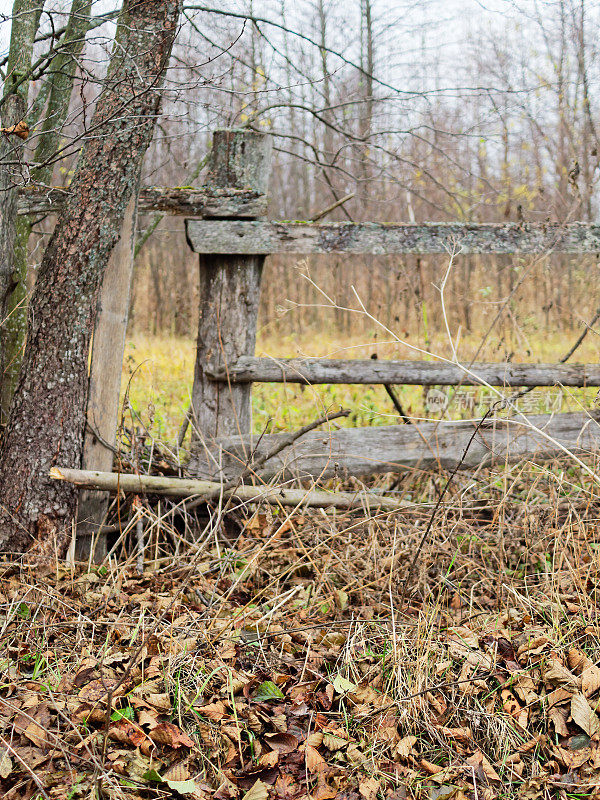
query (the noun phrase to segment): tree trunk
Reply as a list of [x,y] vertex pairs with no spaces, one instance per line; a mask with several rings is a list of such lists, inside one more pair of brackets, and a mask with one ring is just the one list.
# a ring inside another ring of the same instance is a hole
[[72,182],[70,195],[44,254],[30,306],[28,340],[3,446],[0,470],[0,548],[13,552],[24,551],[37,537],[42,555],[66,550],[76,512],[76,490],[48,480],[49,469],[57,463],[79,466],[81,462],[88,384],[88,359],[99,291],[111,251],[117,241],[127,205],[137,181],[143,157],[153,133],[160,104],[160,87],[175,37],[180,10],[180,0],[125,0],[120,16],[108,75],[90,127],[96,134],[85,141]]
[[[49,84],[47,110],[42,124],[34,159],[36,163],[44,165],[32,170],[31,175],[38,183],[51,184],[54,164],[53,159],[58,151],[63,127],[67,116],[78,59],[82,51],[90,16],[91,0],[73,0],[65,34],[59,53],[51,61],[47,80]],[[32,228],[31,217],[21,216],[17,219],[14,252],[12,289],[7,298],[3,342],[6,365],[2,381],[2,396],[0,405],[7,416],[18,379],[26,335],[27,323],[28,243]],[[33,5],[37,7],[38,17],[42,10],[38,1],[33,0]],[[31,62],[31,51],[28,56]]]
[[[13,165],[22,163],[24,146],[23,140],[15,135],[1,134],[0,149],[0,421],[6,422],[16,371],[21,341],[14,342],[13,328],[20,318],[21,306],[24,296],[19,290],[20,284],[18,272],[15,268],[15,246],[17,215],[17,188],[26,181],[26,173]],[[43,4],[36,0],[15,0],[13,7],[12,27],[1,115],[2,126],[6,128],[23,121],[26,115],[28,89],[30,81],[26,76],[31,67],[33,44]]]

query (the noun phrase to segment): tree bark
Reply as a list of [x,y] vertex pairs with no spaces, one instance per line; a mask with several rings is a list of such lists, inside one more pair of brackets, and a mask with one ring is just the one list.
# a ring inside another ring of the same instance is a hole
[[[16,135],[0,134],[0,240],[0,421],[6,422],[18,362],[20,341],[14,335],[14,329],[20,319],[22,295],[20,277],[16,264],[15,242],[16,236],[18,187],[26,182],[26,176],[20,168],[23,157],[24,141]],[[25,120],[28,90],[30,81],[24,77],[30,68],[34,40],[43,4],[38,0],[14,0],[11,36],[1,115],[2,127],[7,128]]]
[[30,307],[28,340],[3,446],[0,470],[0,549],[15,552],[26,550],[36,538],[41,555],[65,550],[70,538],[76,510],[77,494],[73,487],[48,480],[49,469],[58,461],[78,467],[81,462],[88,384],[88,358],[100,286],[129,201],[137,181],[143,157],[153,133],[160,104],[160,88],[175,37],[180,11],[180,0],[125,0],[119,19],[110,67],[92,122],[93,135],[84,143],[66,204],[43,257]]
[[[64,38],[58,54],[54,57],[49,66],[50,76],[46,78],[50,84],[47,108],[39,136],[34,161],[44,166],[32,170],[31,176],[40,183],[51,183],[54,165],[52,159],[58,151],[63,126],[67,116],[78,59],[82,50],[90,18],[91,0],[73,0]],[[1,406],[7,416],[18,379],[26,336],[27,320],[28,243],[32,228],[31,218],[22,216],[17,219],[13,266],[13,287],[6,301],[6,316],[3,339],[6,365],[3,376]],[[37,0],[33,0],[39,16],[42,8]],[[31,51],[27,59],[31,62]]]

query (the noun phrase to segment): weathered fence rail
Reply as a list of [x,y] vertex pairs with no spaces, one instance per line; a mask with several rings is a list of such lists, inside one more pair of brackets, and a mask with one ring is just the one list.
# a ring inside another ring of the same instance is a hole
[[[460,462],[478,424],[477,420],[464,421],[416,422],[412,424],[358,428],[347,428],[309,433],[268,460],[260,469],[260,479],[267,480],[274,478],[308,480],[367,475],[379,472],[391,472],[406,469],[453,469]],[[461,469],[512,463],[524,459],[549,459],[568,451],[583,454],[595,453],[600,449],[600,427],[597,417],[573,412],[553,415],[535,415],[505,419],[493,418],[485,421],[478,430],[461,464]],[[248,435],[220,440],[218,459],[198,465],[198,472],[205,478],[232,480],[246,468],[249,457],[258,459],[273,451],[287,434],[273,434],[260,437]]]
[[[267,195],[245,188],[220,189],[216,187],[181,188],[145,187],[140,189],[138,200],[138,213],[160,212],[172,215],[191,217],[242,218],[256,218],[266,213]],[[68,189],[49,187],[26,187],[20,191],[18,205],[19,215],[29,214],[42,215],[60,212],[68,194]]]
[[463,224],[451,223],[403,224],[274,222],[260,221],[190,221],[186,223],[188,242],[196,253],[263,255],[278,253],[303,254],[328,254],[339,253],[388,255],[401,254],[446,254],[459,251],[463,254],[524,254],[537,255],[549,252],[580,254],[600,251],[600,225],[573,223],[564,225],[545,223]]
[[240,383],[263,382],[313,384],[327,384],[454,385],[460,384],[472,386],[485,385],[508,387],[562,386],[571,387],[600,386],[600,365],[590,364],[574,364],[468,363],[463,366],[455,364],[430,361],[404,361],[361,359],[337,360],[333,359],[273,358],[261,358],[245,356],[231,364],[206,368],[206,374],[213,380]]

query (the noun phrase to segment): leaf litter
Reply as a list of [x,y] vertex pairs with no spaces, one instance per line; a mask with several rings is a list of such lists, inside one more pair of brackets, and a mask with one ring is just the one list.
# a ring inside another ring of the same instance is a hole
[[[595,599],[599,584],[597,529],[575,513],[536,518],[513,509],[511,537],[498,542],[497,528],[485,514],[450,504],[443,512],[432,544],[426,547],[403,607],[398,607],[411,556],[425,520],[425,512],[399,515],[299,511],[283,517],[261,511],[241,520],[237,534],[218,532],[198,557],[159,553],[140,576],[126,565],[95,568],[56,566],[45,575],[26,569],[1,580],[0,796],[7,800],[47,798],[178,798],[226,800],[363,800],[417,798],[429,800],[600,796],[600,632]],[[547,570],[548,559],[563,558],[562,568]]]

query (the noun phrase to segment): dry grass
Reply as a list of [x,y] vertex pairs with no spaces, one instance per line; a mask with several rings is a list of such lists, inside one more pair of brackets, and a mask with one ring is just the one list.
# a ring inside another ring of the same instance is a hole
[[[482,474],[477,484],[461,476],[439,513],[411,584],[405,588],[409,564],[431,510],[426,507],[367,517],[361,512],[231,508],[236,527],[226,526],[217,508],[182,529],[180,508],[163,503],[160,516],[145,507],[145,574],[112,559],[92,571],[59,566],[49,575],[22,573],[0,583],[3,685],[0,697],[2,797],[144,797],[245,798],[294,798],[516,798],[592,796],[600,784],[599,720],[593,709],[599,705],[597,594],[600,576],[598,502],[595,484],[563,462],[541,468],[523,464],[504,473],[501,487],[493,474]],[[414,475],[405,477],[401,491],[433,500],[442,476]],[[581,718],[581,699],[589,717]]]

